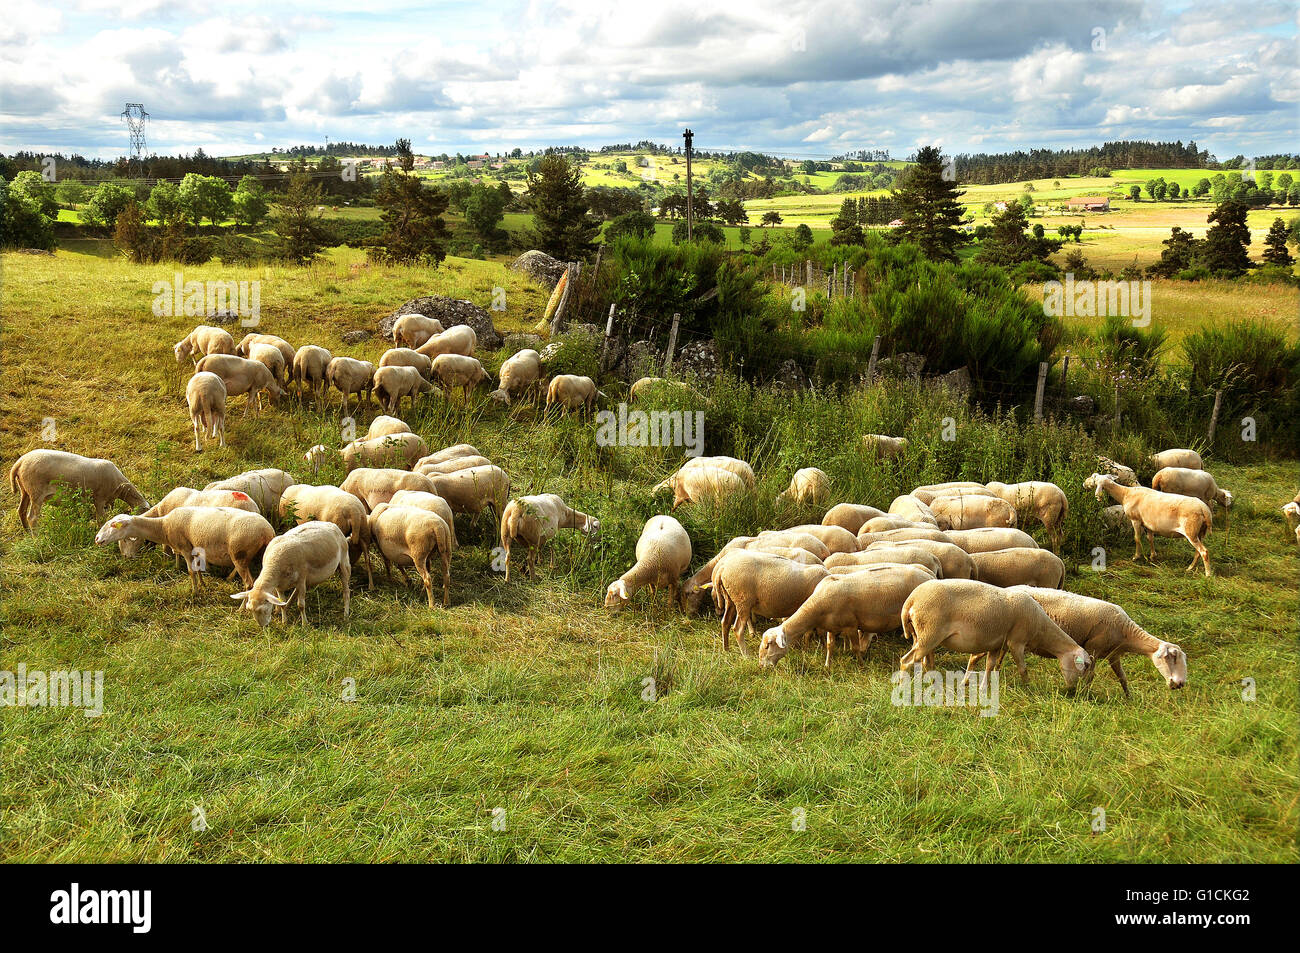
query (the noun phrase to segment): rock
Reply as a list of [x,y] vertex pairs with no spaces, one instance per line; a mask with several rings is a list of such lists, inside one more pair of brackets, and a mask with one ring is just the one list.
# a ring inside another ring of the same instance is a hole
[[369,330],[361,329],[355,329],[343,333],[341,340],[346,344],[358,344],[370,340],[373,335]]
[[556,285],[566,269],[566,264],[539,250],[530,250],[521,255],[509,266],[512,270],[521,271],[540,283],[552,288]]
[[541,349],[542,339],[538,334],[516,332],[504,335],[503,347],[512,353],[516,353],[521,350],[528,349]]
[[905,352],[879,361],[877,368],[878,373],[887,376],[906,379],[918,379],[926,361],[925,356],[911,352]]
[[971,391],[971,379],[969,371],[965,366],[939,376],[936,380],[941,387],[961,396],[968,396]]
[[776,376],[775,383],[777,387],[789,389],[802,389],[808,386],[808,380],[799,364],[792,359],[788,359],[781,366]]
[[563,342],[557,340],[546,345],[541,351],[539,356],[540,362],[546,363],[560,353],[563,347]]
[[378,331],[383,338],[390,339],[393,324],[398,316],[407,313],[416,313],[439,320],[445,329],[457,325],[468,325],[477,333],[479,347],[488,350],[493,350],[501,346],[502,338],[492,322],[489,312],[467,300],[449,298],[441,296],[424,296],[409,300],[395,311],[378,322]]
[[625,364],[627,379],[633,381],[645,376],[661,376],[663,367],[664,355],[652,342],[645,340],[640,340],[631,343],[628,348],[627,357]]
[[674,360],[674,370],[681,376],[689,375],[705,382],[710,382],[717,378],[720,368],[715,344],[712,340],[692,342],[681,348]]
[[1085,417],[1090,416],[1094,413],[1096,408],[1094,399],[1090,396],[1086,395],[1080,395],[1068,399],[1065,403],[1065,409],[1067,413]]

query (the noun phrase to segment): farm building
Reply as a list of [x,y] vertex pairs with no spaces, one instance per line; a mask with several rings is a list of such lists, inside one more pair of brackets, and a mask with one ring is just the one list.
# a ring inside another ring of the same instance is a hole
[[1068,209],[1100,212],[1109,211],[1109,198],[1102,196],[1078,196],[1069,198],[1066,203]]

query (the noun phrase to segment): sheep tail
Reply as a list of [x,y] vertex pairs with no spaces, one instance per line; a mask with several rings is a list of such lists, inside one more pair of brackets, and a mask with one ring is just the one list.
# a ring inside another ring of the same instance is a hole
[[9,478],[12,492],[16,494],[20,492],[18,474],[21,458],[10,467]]

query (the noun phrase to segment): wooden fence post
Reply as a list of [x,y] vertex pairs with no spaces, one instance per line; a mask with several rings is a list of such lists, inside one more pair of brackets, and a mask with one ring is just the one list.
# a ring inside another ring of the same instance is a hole
[[593,286],[598,277],[602,258],[604,245],[603,244],[598,247],[598,251],[593,270],[592,279]]
[[1114,425],[1117,430],[1121,422],[1120,393],[1120,386],[1117,380],[1114,385]]
[[1222,390],[1218,389],[1215,393],[1215,400],[1207,436],[1208,449],[1212,453],[1216,434],[1218,418],[1221,410],[1222,398]]
[[1048,369],[1048,362],[1040,362],[1036,391],[1034,415],[1035,421],[1041,421],[1043,416],[1043,406],[1045,386]]
[[874,340],[872,351],[870,356],[867,374],[867,382],[869,386],[873,382],[881,343],[881,336],[877,335]]
[[1061,391],[1063,398],[1068,396],[1067,384],[1070,361],[1070,356],[1068,352],[1064,356],[1061,384]]
[[606,366],[610,337],[612,333],[615,311],[615,303],[611,302],[600,358],[599,368],[603,372],[607,370]]
[[805,262],[805,266],[806,279],[804,283],[807,289],[811,290],[813,282],[813,264],[810,259]]
[[671,370],[678,333],[680,317],[680,313],[674,313],[669,339],[664,368],[665,375],[669,374]]

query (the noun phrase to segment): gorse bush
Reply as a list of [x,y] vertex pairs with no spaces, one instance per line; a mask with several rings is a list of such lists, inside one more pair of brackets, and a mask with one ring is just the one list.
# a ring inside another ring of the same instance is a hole
[[1154,325],[1148,328],[1135,327],[1131,318],[1113,314],[1106,317],[1101,327],[1094,332],[1092,339],[1098,355],[1099,366],[1117,375],[1147,377],[1158,372],[1160,356],[1165,346],[1167,335],[1166,329]]

